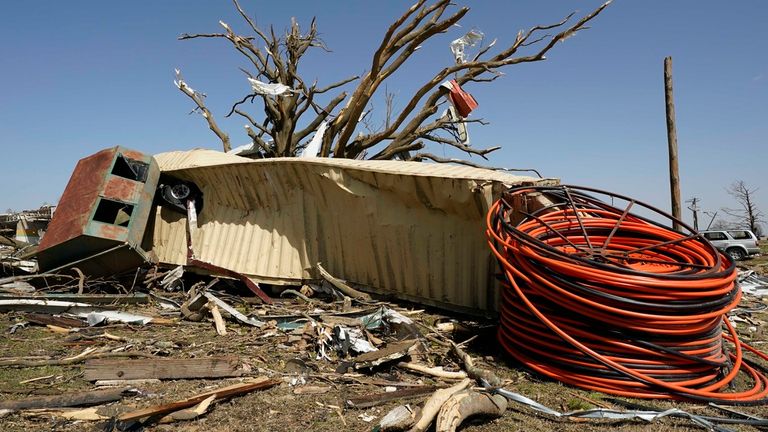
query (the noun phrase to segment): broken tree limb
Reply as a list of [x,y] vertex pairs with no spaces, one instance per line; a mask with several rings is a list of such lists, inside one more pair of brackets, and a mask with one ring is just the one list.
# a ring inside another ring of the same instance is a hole
[[396,365],[401,368],[440,378],[449,379],[464,379],[468,377],[467,373],[460,371],[456,372],[446,371],[441,367],[432,367],[410,362],[400,362]]
[[455,432],[461,423],[469,417],[477,415],[482,415],[494,417],[500,417],[506,411],[507,405],[507,401],[505,397],[500,395],[493,395],[486,393],[481,393],[469,390],[470,391],[462,391],[451,396],[443,405],[436,419],[436,432]]
[[84,379],[90,381],[120,379],[178,379],[235,377],[243,374],[239,367],[240,363],[238,357],[222,357],[220,358],[165,359],[119,360],[94,360],[86,362],[84,373]]
[[125,421],[138,420],[146,417],[163,415],[200,404],[211,396],[215,396],[215,400],[219,400],[241,395],[254,391],[273,387],[281,382],[277,380],[271,380],[262,377],[258,379],[225,387],[215,390],[197,395],[187,399],[167,404],[142,409],[130,412],[124,413],[118,416],[118,421]]
[[321,263],[317,263],[316,266],[322,277],[337,289],[346,295],[355,299],[365,301],[370,301],[371,297],[369,294],[361,292],[351,287],[345,283],[341,280],[333,276],[322,267]]
[[449,341],[453,352],[463,364],[468,375],[479,382],[486,381],[493,388],[501,387],[503,383],[502,380],[491,371],[475,366],[471,357],[460,347],[452,341]]
[[420,409],[418,407],[412,408],[408,405],[402,405],[393,409],[383,417],[379,423],[379,428],[380,432],[389,432],[402,431],[408,429],[413,426],[420,413]]
[[430,425],[444,403],[453,395],[469,387],[471,383],[471,379],[464,379],[459,383],[451,387],[442,389],[436,391],[425,404],[422,410],[420,418],[410,430],[410,432],[424,432]]
[[220,129],[211,112],[206,106],[204,102],[205,95],[196,91],[187,85],[182,76],[180,71],[176,68],[176,79],[174,83],[180,91],[189,97],[196,105],[195,111],[199,111],[202,116],[206,121],[211,131],[221,140],[224,152],[227,152],[231,150],[230,139],[228,135]]
[[126,393],[130,391],[130,388],[117,388],[115,389],[98,390],[74,393],[70,393],[41,397],[34,397],[25,399],[4,401],[0,402],[0,411],[5,410],[18,411],[16,410],[61,407],[68,407],[89,405],[93,405],[120,400]]

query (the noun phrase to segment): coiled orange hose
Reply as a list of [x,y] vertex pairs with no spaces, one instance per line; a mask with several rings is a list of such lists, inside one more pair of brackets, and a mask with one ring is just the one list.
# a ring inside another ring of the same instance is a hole
[[[744,348],[768,362],[768,356],[741,342],[725,314],[738,305],[742,295],[736,281],[735,265],[692,229],[688,235],[670,229],[651,218],[674,218],[636,200],[587,188],[561,186],[553,187],[524,187],[511,190],[488,211],[487,223],[489,243],[506,279],[501,298],[501,316],[498,337],[505,351],[528,368],[559,381],[587,389],[628,397],[685,399],[730,404],[760,404],[768,402],[768,379],[759,364],[745,360]],[[545,197],[551,204],[532,212],[521,212],[508,203],[529,201],[533,194]],[[626,208],[615,207],[594,197],[595,192],[628,202]],[[742,390],[730,390],[740,372],[751,378],[751,385]],[[652,217],[642,217],[629,211],[635,206]]]

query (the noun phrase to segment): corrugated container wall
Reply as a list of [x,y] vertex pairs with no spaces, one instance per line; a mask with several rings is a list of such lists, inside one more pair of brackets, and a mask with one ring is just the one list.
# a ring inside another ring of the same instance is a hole
[[[492,314],[496,308],[497,297],[496,266],[486,242],[484,219],[490,205],[508,187],[521,184],[553,184],[556,180],[512,175],[496,171],[447,165],[390,161],[366,161],[320,158],[287,158],[252,160],[207,150],[158,154],[155,158],[164,174],[195,183],[203,192],[204,206],[198,217],[198,232],[192,242],[197,258],[242,273],[256,281],[277,284],[295,284],[320,278],[314,266],[319,262],[331,273],[368,291],[390,294],[400,298],[466,312]],[[162,263],[186,264],[186,216],[158,207],[154,230],[153,251]]]

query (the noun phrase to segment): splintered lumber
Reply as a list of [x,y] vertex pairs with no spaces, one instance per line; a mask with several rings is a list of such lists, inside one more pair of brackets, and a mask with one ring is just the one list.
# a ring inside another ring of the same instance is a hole
[[138,420],[146,417],[163,415],[191,407],[197,405],[215,395],[214,400],[219,400],[241,395],[257,390],[269,388],[280,383],[278,380],[270,380],[263,377],[248,382],[240,383],[197,395],[187,399],[167,404],[142,409],[121,414],[118,418],[119,421],[125,421]]
[[87,361],[85,365],[84,379],[89,381],[104,380],[160,379],[187,379],[234,377],[242,375],[239,369],[239,359],[235,357],[222,357],[220,358],[165,359],[110,360],[102,359]]
[[18,410],[31,409],[93,405],[120,400],[130,388],[117,388],[115,389],[97,390],[74,393],[61,394],[52,396],[35,397],[18,400],[9,400],[0,402],[0,411],[5,410],[9,410],[14,411]]
[[411,399],[435,392],[439,388],[434,386],[421,386],[397,390],[393,392],[385,392],[372,394],[350,398],[346,401],[347,406],[351,408],[357,408],[362,409],[384,404],[393,400],[404,400]]

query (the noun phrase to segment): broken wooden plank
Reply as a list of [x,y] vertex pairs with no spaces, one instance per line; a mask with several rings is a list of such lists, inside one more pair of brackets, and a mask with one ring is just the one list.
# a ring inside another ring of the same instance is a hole
[[187,399],[167,404],[142,409],[130,412],[124,413],[118,416],[119,421],[124,421],[138,420],[146,417],[163,415],[200,404],[211,396],[215,396],[215,400],[219,400],[245,394],[256,390],[265,389],[279,384],[282,381],[272,380],[263,377],[254,380],[229,386],[197,395]]
[[67,301],[103,305],[112,305],[145,304],[149,303],[149,296],[144,293],[120,294],[86,294],[64,293],[49,293],[45,294],[15,295],[0,295],[0,299],[15,300],[27,299],[28,300],[48,300]]
[[397,360],[408,355],[408,351],[417,343],[417,340],[413,339],[390,344],[385,348],[374,351],[363,353],[355,358],[355,369],[370,368],[389,361]]
[[406,400],[415,398],[430,394],[439,389],[439,387],[433,386],[423,386],[419,387],[414,387],[388,392],[377,393],[350,398],[346,402],[347,406],[351,408],[359,408],[361,409],[381,405],[394,400]]
[[161,381],[158,379],[136,379],[134,380],[97,380],[94,384],[95,386],[100,387],[128,386],[133,386],[151,384],[159,384]]
[[29,313],[25,315],[26,320],[33,323],[41,325],[51,325],[63,328],[74,328],[87,327],[87,323],[84,321],[72,318],[55,316],[53,315],[37,313]]
[[85,363],[84,379],[88,381],[104,380],[158,379],[219,378],[240,376],[242,372],[239,368],[240,363],[238,357],[221,357],[219,358],[166,359],[111,360],[90,360]]
[[9,410],[13,411],[27,409],[32,409],[60,407],[69,407],[91,405],[95,405],[119,400],[129,392],[130,388],[125,387],[121,388],[89,391],[74,393],[60,394],[51,396],[35,397],[18,400],[9,400],[0,402],[0,410]]

